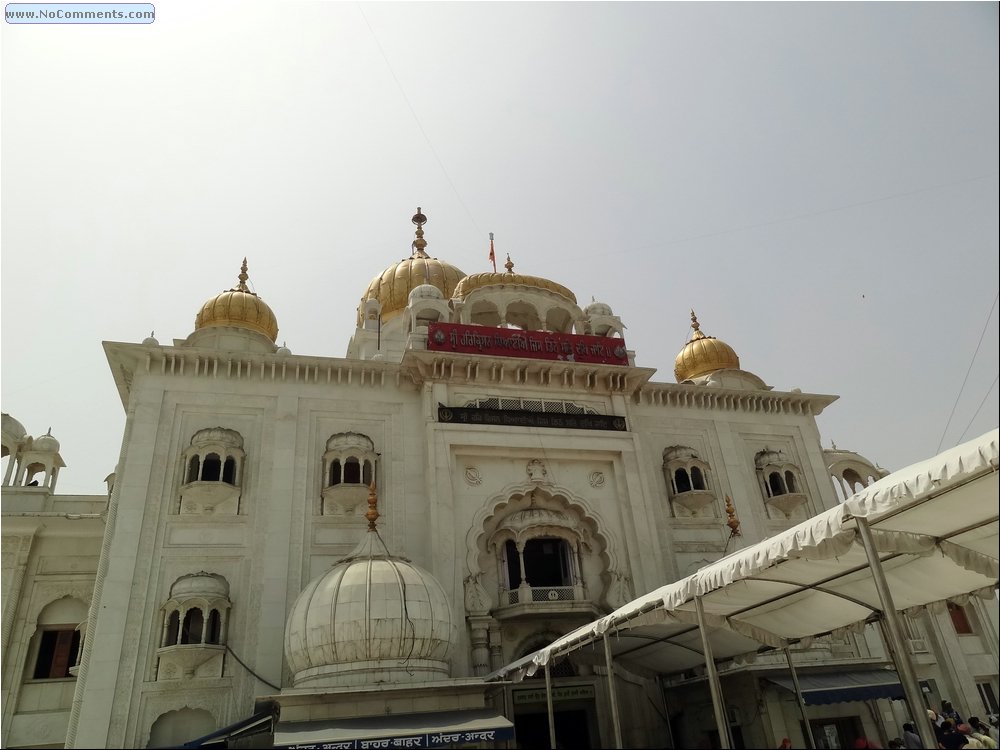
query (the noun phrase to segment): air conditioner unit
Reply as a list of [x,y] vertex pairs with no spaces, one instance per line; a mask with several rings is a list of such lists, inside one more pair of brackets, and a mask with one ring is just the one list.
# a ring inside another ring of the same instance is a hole
[[910,652],[914,654],[927,653],[928,649],[924,639],[908,639],[908,648]]

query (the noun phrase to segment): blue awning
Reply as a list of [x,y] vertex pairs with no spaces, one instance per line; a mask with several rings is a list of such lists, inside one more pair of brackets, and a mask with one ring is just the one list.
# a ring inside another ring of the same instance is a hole
[[[805,703],[809,705],[823,705],[842,702],[863,701],[879,698],[898,699],[906,698],[896,672],[891,670],[870,670],[868,671],[850,671],[816,674],[799,674],[799,681]],[[767,677],[768,681],[794,693],[794,685],[791,677]],[[922,690],[929,691],[929,684],[925,681],[920,681]]]
[[365,750],[369,748],[439,748],[458,745],[500,742],[514,739],[514,726],[509,720],[488,710],[465,710],[461,711],[379,716],[340,720],[292,722],[279,722],[275,728],[273,747],[278,748],[294,748],[300,750]]

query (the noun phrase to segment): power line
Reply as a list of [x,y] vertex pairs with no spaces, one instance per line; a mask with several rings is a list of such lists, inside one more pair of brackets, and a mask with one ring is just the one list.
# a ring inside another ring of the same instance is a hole
[[960,443],[972,425],[993,389],[997,384],[1000,375],[994,377],[993,381],[976,410],[965,429],[958,440],[956,442],[956,446]]
[[948,428],[950,424],[966,384],[977,355],[996,306],[1000,292],[994,299],[982,331],[974,353],[971,360],[961,387],[941,436],[937,449],[935,453],[940,452]]
[[378,38],[361,5],[357,4],[359,11],[364,19],[386,65],[429,148],[456,197],[466,212],[475,228],[478,234],[483,234],[471,211],[460,194],[426,132],[395,72]]
[[999,173],[995,172],[976,176],[961,180],[918,188],[913,190],[884,195],[867,200],[795,215],[789,217],[777,219],[725,229],[637,246],[625,249],[619,248],[612,250],[584,255],[576,254],[572,257],[578,260],[609,255],[618,255],[627,250],[637,251],[664,247],[718,237],[761,228],[769,227],[867,206],[903,197],[908,197],[928,192],[962,185],[994,177]]

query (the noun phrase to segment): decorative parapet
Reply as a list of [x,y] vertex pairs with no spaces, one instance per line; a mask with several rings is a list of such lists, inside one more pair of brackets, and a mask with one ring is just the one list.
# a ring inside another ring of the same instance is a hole
[[765,392],[740,390],[684,384],[646,383],[633,396],[635,402],[641,405],[738,411],[754,413],[817,416],[840,396],[833,395],[769,391]]

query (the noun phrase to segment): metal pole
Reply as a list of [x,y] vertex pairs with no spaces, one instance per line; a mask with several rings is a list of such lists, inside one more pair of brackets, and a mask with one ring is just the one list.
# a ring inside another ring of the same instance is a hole
[[729,750],[732,746],[729,734],[729,729],[722,701],[721,687],[715,666],[714,659],[705,623],[703,604],[700,597],[696,596],[694,599],[706,666],[707,674],[720,743],[722,750]]
[[805,703],[796,671],[789,648],[785,646],[784,651],[789,668],[800,712],[805,729],[808,747],[812,749],[817,748],[812,730],[806,711]]
[[609,697],[611,708],[615,740],[615,747],[621,750],[623,747],[620,718],[616,693],[615,680],[612,658],[607,632],[603,636],[607,674]]
[[666,689],[663,683],[663,676],[661,674],[657,676],[657,684],[659,688],[661,699],[663,706],[666,723],[667,736],[670,748],[676,748],[672,731],[670,711],[666,696]]
[[546,689],[547,714],[549,730],[550,750],[556,750],[556,734],[555,730],[552,691],[551,675],[549,662],[545,663],[544,670]]
[[913,720],[924,747],[932,748],[937,746],[938,742],[926,713],[922,694],[913,665],[905,648],[901,625],[867,519],[863,517],[855,517],[860,539],[865,550],[872,575],[882,608],[885,629],[889,637],[888,651],[896,667]]
[[[513,723],[514,719],[512,715],[512,712],[509,707],[510,702],[508,696],[509,686],[505,684],[502,691],[503,699],[503,715]],[[505,747],[510,748],[512,745],[510,739],[505,743]]]

